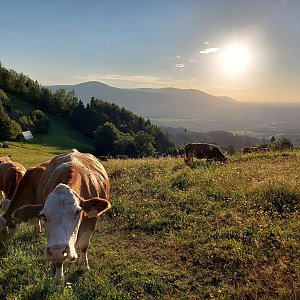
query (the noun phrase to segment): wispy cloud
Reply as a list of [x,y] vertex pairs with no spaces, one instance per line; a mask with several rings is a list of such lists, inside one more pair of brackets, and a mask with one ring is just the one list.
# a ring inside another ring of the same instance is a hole
[[182,68],[186,66],[183,64],[175,64],[176,69],[177,68]]
[[86,76],[71,76],[72,79],[80,80],[81,82],[90,81],[98,81],[114,86],[122,88],[128,88],[151,87],[156,88],[163,87],[168,87],[168,86],[184,88],[189,87],[189,82],[185,80],[177,80],[171,77],[158,77],[154,76],[136,75],[109,74],[91,74]]
[[221,50],[220,48],[208,48],[204,50],[202,50],[201,49],[200,54],[209,54],[217,52]]
[[181,56],[177,55],[179,56],[175,56],[180,59],[181,59]]
[[206,45],[208,45],[211,44],[207,41],[206,40],[204,44]]

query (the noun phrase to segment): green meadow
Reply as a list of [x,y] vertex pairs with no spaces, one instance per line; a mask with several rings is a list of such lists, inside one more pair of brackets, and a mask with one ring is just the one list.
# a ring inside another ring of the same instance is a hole
[[[57,288],[54,283],[54,268],[43,260],[43,253],[46,242],[44,235],[37,232],[36,227],[31,224],[22,224],[20,229],[11,240],[0,246],[0,299],[71,299],[106,299],[250,299],[300,299],[300,220],[299,216],[300,200],[300,151],[295,151],[231,156],[227,165],[216,163],[208,164],[202,161],[195,161],[187,167],[181,158],[137,159],[121,160],[113,159],[103,163],[111,180],[111,209],[100,218],[88,252],[91,270],[83,275],[78,273],[74,262],[65,262],[66,285],[64,289]],[[12,158],[28,167],[34,166],[66,150],[67,146],[49,145],[31,143],[12,143],[9,149],[0,149],[0,156],[10,154]],[[70,145],[69,149],[77,146]]]

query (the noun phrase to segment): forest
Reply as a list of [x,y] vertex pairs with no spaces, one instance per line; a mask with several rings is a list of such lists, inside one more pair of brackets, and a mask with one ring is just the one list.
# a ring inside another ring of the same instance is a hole
[[[5,140],[13,140],[19,137],[24,130],[29,130],[39,133],[47,133],[51,125],[47,115],[58,116],[70,122],[75,129],[94,140],[95,152],[98,155],[127,155],[131,157],[136,157],[153,156],[169,152],[176,146],[170,140],[167,135],[161,131],[159,127],[150,123],[150,121],[136,115],[131,112],[112,103],[93,98],[86,106],[78,99],[73,91],[68,92],[63,89],[52,92],[38,83],[22,73],[7,69],[0,64],[0,114],[1,124],[0,139]],[[18,97],[34,106],[37,109],[29,115],[22,112],[12,112],[10,100],[10,95]],[[8,117],[11,112],[15,117]]]

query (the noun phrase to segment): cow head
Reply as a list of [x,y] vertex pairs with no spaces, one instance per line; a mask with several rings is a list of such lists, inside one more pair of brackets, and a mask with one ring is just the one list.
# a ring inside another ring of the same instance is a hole
[[14,220],[9,217],[6,217],[5,214],[1,216],[0,217],[0,241],[3,242],[4,242],[11,238],[14,234],[19,224],[17,224]]
[[[0,241],[5,241],[9,239],[13,234],[15,230],[14,229],[16,228],[9,227],[7,223],[8,220],[3,216],[4,215],[0,216]],[[1,210],[5,213],[7,210],[9,206],[10,202],[10,200],[5,198],[5,194],[3,193],[1,198]]]
[[26,221],[35,216],[39,216],[44,220],[45,228],[48,244],[45,250],[45,260],[57,262],[62,262],[68,259],[74,260],[78,257],[75,249],[75,245],[80,225],[83,217],[97,217],[111,207],[109,202],[103,199],[97,198],[93,198],[88,200],[84,200],[68,186],[64,184],[59,184],[48,196],[43,207],[40,205],[31,205],[25,206],[15,211],[13,215],[14,218],[19,220]]

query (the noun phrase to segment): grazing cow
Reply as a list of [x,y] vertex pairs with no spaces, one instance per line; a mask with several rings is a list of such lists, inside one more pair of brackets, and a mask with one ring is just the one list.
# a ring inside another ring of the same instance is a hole
[[203,143],[192,143],[190,144],[186,144],[184,148],[185,150],[185,157],[184,159],[186,163],[187,163],[193,159],[193,157],[200,159],[206,158],[208,160],[213,160],[225,162],[227,158],[219,149],[216,145]]
[[23,176],[19,182],[14,194],[10,200],[6,200],[8,205],[2,216],[0,216],[0,241],[4,241],[10,238],[14,233],[19,222],[15,222],[17,221],[12,218],[12,213],[17,209],[25,205],[30,204],[38,204],[37,194],[37,190],[39,182],[42,176],[45,169],[49,162],[46,162],[36,167],[28,169]]
[[6,211],[9,204],[9,199],[11,199],[17,188],[19,182],[24,175],[26,170],[24,166],[16,162],[10,161],[12,160],[8,157],[1,157],[0,160],[0,189],[2,198],[1,205],[1,210]]
[[54,262],[56,269],[56,282],[60,284],[64,283],[63,264],[66,259],[74,260],[78,257],[75,248],[78,246],[81,252],[78,262],[79,270],[84,271],[88,269],[87,249],[89,245],[90,238],[95,229],[97,217],[111,207],[107,200],[109,196],[109,180],[106,172],[103,166],[93,155],[81,153],[76,150],[73,150],[67,154],[56,157],[51,160],[42,177],[38,189],[38,196],[42,204],[36,205],[28,205],[18,209],[14,212],[13,217],[22,221],[26,221],[36,216],[40,216],[45,222],[45,229],[48,243],[45,249],[45,260]]
[[266,152],[270,152],[270,149],[265,147],[246,147],[241,149],[243,155],[244,154],[253,153]]

